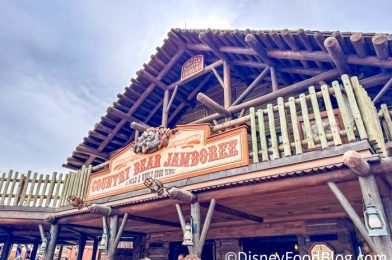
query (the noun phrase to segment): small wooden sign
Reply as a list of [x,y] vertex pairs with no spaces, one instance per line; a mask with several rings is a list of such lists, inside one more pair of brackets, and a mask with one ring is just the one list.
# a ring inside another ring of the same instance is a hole
[[184,80],[204,70],[204,56],[202,55],[196,55],[192,57],[183,64],[181,72],[181,80]]
[[152,178],[160,180],[165,183],[228,169],[244,166],[249,164],[249,157],[246,126],[244,126],[229,130],[219,134],[211,136],[209,124],[199,124],[195,125],[185,125],[177,127],[178,131],[169,140],[168,146],[150,154],[136,153],[134,152],[132,143],[111,157],[109,164],[109,169],[89,176],[89,180],[86,197],[86,201],[110,196],[126,192],[145,188],[144,181],[148,178]]
[[311,254],[312,259],[317,260],[334,260],[334,253],[335,253],[333,249],[325,243],[315,243],[311,248],[310,252]]

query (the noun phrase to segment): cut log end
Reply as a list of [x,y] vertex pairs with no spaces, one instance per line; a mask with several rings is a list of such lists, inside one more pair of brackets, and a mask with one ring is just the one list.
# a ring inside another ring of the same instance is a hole
[[362,40],[363,34],[361,33],[352,33],[350,36],[350,41],[353,42],[360,42]]
[[368,163],[362,157],[358,152],[350,150],[350,151],[345,152],[343,156],[343,163],[348,167],[355,173],[360,176],[366,176],[368,175],[370,171],[370,167]]
[[339,44],[337,39],[334,37],[330,37],[326,38],[324,42],[324,46],[327,48],[332,48],[338,45]]
[[379,45],[384,44],[388,41],[387,36],[386,34],[377,34],[372,37],[372,43],[376,45]]

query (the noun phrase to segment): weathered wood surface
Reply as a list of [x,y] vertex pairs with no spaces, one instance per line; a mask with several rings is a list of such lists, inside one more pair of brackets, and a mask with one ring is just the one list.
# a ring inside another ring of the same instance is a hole
[[74,195],[83,198],[87,187],[88,175],[91,171],[91,166],[89,167],[84,167],[79,171],[66,174],[59,174],[55,172],[51,174],[39,174],[35,172],[28,171],[27,174],[19,174],[18,172],[10,170],[8,174],[4,173],[1,175],[0,182],[0,205],[12,206],[37,207],[49,207],[56,208],[67,204],[67,196]]
[[[251,132],[251,154],[254,162],[264,161],[291,156],[318,149],[325,149],[331,146],[338,146],[344,143],[356,142],[360,140],[368,140],[381,157],[386,157],[385,139],[390,140],[392,136],[392,127],[391,114],[385,104],[381,111],[377,112],[366,91],[360,84],[356,77],[350,78],[343,74],[341,84],[335,80],[331,86],[322,83],[320,87],[310,86],[307,93],[303,92],[296,97],[292,96],[287,99],[279,97],[275,103],[271,103],[261,108],[251,107],[249,115],[239,118],[235,122],[245,123],[250,120]],[[220,129],[231,125],[230,121],[216,127]]]

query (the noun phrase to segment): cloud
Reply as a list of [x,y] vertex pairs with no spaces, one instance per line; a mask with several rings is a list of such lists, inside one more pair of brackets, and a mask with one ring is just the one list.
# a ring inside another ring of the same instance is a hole
[[66,158],[105,112],[107,107],[113,102],[129,81],[155,51],[156,46],[160,46],[171,27],[190,28],[241,28],[270,29],[293,28],[363,31],[392,31],[388,12],[392,9],[390,1],[373,1],[371,6],[367,1],[347,1],[343,2],[325,1],[281,1],[223,0],[211,1],[207,0],[127,1],[32,1],[0,1],[0,171],[11,169],[48,171],[59,170]]

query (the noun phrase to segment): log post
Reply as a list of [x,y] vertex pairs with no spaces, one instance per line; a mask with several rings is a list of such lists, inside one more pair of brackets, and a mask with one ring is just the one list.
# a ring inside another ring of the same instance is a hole
[[162,121],[161,125],[164,127],[167,127],[168,119],[168,110],[169,96],[169,91],[167,88],[164,92],[163,102],[162,117]]
[[60,231],[60,226],[57,224],[51,224],[50,228],[50,232],[49,241],[48,245],[44,254],[44,260],[50,260],[54,259],[54,254],[56,247],[58,235]]
[[81,260],[83,259],[83,255],[86,243],[86,234],[80,234],[79,242],[78,245],[77,260]]
[[33,247],[30,255],[30,259],[35,260],[36,258],[37,253],[39,246],[40,243],[37,241],[36,240],[33,244]]
[[[61,258],[62,253],[63,251],[63,247],[65,246],[61,245],[60,246],[58,254],[58,259],[60,260]],[[32,257],[31,259],[33,259]]]
[[[370,205],[374,205],[381,213],[386,222],[388,221],[385,213],[383,205],[377,185],[374,175],[367,176],[370,171],[370,167],[368,163],[362,158],[361,158],[360,154],[354,151],[348,151],[342,156],[344,157],[343,161],[345,165],[349,167],[352,171],[358,175],[359,182],[365,206]],[[390,233],[386,236],[382,236],[372,237],[376,248],[376,252],[382,255],[386,255],[388,259],[392,259],[392,242]]]
[[342,49],[338,41],[335,37],[329,37],[324,41],[324,45],[333,61],[340,74],[343,74],[349,72],[350,70],[346,60]]
[[224,61],[223,66],[223,74],[224,80],[223,78],[224,84],[224,108],[227,109],[231,106],[231,83],[231,79],[230,66],[228,62],[226,61]]
[[93,241],[93,245],[92,252],[91,260],[96,260],[97,256],[98,246],[99,241],[98,239],[94,239]]
[[278,89],[278,82],[276,72],[276,70],[274,66],[271,66],[270,68],[270,72],[272,83],[272,88],[273,92],[277,91]]
[[[203,227],[201,227],[200,210],[200,203],[198,202],[191,203],[191,215],[193,223],[192,227],[193,235],[192,233],[193,239],[193,246],[188,246],[188,250],[190,253],[191,259],[196,259],[200,258],[202,253],[207,234],[211,221],[216,204],[215,199],[212,199],[205,219]],[[180,205],[176,203],[176,207],[181,226],[183,233],[185,232],[185,225],[186,225],[184,216]]]
[[118,215],[114,215],[110,217],[109,233],[109,237],[107,255],[109,259],[109,260],[113,260],[115,256],[117,249],[117,247],[121,239],[122,234],[128,219],[128,213],[125,213],[121,222],[120,228],[119,226],[118,228],[119,217]]
[[11,240],[12,238],[12,234],[9,234],[7,237],[6,241],[4,243],[2,251],[0,260],[7,260],[10,252],[12,248],[13,244]]
[[360,233],[372,249],[374,251],[377,253],[381,253],[378,251],[376,246],[374,245],[373,241],[368,235],[366,228],[362,222],[361,219],[356,212],[354,208],[353,208],[348,200],[338,187],[334,182],[328,182],[328,185],[331,190],[338,200],[339,202],[355,225]]

